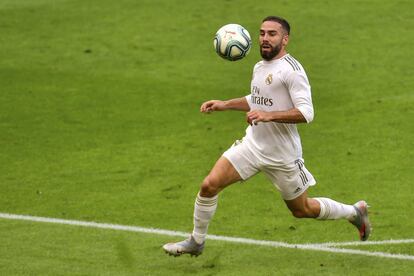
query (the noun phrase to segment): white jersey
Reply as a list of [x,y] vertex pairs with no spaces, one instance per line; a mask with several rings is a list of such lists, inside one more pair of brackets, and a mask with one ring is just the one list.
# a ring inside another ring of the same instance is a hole
[[[306,74],[301,64],[288,54],[276,60],[258,62],[254,67],[251,85],[251,94],[245,97],[251,110],[276,111],[286,111],[295,107],[301,112],[308,123],[313,120],[313,107],[311,97],[311,88]],[[291,124],[271,122],[260,122],[256,125],[250,126],[246,129],[246,135],[244,139],[255,151],[263,161],[282,165],[291,163],[298,159],[302,159],[302,150],[300,138],[296,124]]]

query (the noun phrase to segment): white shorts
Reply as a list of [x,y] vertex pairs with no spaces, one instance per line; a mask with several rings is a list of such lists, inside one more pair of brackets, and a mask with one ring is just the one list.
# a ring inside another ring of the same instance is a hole
[[236,141],[228,150],[223,153],[223,156],[230,161],[243,180],[246,180],[261,171],[262,171],[280,192],[284,200],[291,200],[299,196],[308,189],[308,187],[317,184],[311,173],[305,168],[303,159],[299,159],[289,164],[273,164],[263,160],[259,156],[246,142]]

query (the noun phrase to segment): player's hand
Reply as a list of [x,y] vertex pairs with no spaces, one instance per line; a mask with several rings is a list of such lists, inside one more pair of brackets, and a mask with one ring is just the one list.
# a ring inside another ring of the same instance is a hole
[[271,121],[271,116],[269,112],[262,111],[258,110],[253,110],[246,113],[246,121],[251,125],[257,125],[258,122],[267,122]]
[[200,112],[207,113],[209,113],[215,111],[220,111],[225,110],[225,103],[224,101],[216,100],[211,100],[206,102],[205,102],[201,105],[200,110]]

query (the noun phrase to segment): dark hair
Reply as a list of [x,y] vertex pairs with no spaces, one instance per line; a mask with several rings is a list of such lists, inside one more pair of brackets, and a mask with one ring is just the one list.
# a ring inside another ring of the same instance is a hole
[[289,36],[290,32],[290,26],[288,22],[283,18],[276,16],[266,16],[268,17],[264,18],[262,22],[269,21],[277,22],[277,23],[281,24],[282,28],[286,31]]

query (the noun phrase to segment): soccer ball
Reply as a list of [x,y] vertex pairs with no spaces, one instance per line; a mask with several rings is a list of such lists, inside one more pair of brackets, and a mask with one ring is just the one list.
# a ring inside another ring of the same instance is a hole
[[233,61],[239,60],[246,56],[249,52],[251,47],[251,38],[249,32],[245,28],[240,25],[236,24],[227,24],[219,29],[216,34],[214,38],[214,47],[218,55],[223,58],[228,60]]

